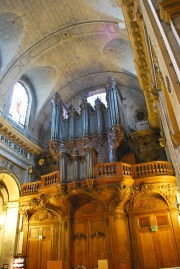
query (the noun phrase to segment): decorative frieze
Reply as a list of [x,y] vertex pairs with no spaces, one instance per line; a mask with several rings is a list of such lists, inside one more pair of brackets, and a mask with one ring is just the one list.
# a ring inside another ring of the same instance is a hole
[[38,145],[33,142],[24,135],[17,130],[12,126],[12,124],[7,121],[1,116],[0,117],[0,132],[3,134],[5,134],[6,138],[11,140],[12,143],[16,144],[16,142],[19,146],[16,148],[20,147],[25,151],[32,153],[34,155],[38,155],[42,153],[43,151],[43,149]]
[[19,147],[19,145],[13,142],[9,139],[4,136],[5,135],[0,135],[0,143],[2,143],[6,146],[7,146],[20,155],[21,155],[26,158],[32,160],[34,159],[31,153],[30,153],[26,151],[21,147]]

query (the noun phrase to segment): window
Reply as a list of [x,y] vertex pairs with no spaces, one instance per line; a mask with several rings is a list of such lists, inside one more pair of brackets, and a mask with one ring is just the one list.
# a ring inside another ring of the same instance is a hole
[[95,105],[95,101],[98,97],[100,99],[102,103],[104,103],[107,108],[106,93],[104,92],[102,93],[95,94],[93,95],[88,97],[87,99],[88,103],[90,103],[93,107]]
[[15,85],[13,90],[11,102],[9,111],[9,115],[12,119],[13,120],[19,124],[24,127],[25,125],[26,118],[28,109],[29,101],[28,95],[26,90],[24,86],[20,83],[18,81]]

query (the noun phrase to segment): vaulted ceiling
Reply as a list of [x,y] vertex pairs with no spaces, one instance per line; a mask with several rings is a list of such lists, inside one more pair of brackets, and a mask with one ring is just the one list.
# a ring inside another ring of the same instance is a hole
[[108,76],[111,75],[116,79],[119,84],[129,87],[139,88],[138,82],[136,76],[133,61],[133,55],[121,8],[118,5],[117,0],[78,0],[74,1],[70,0],[1,0],[0,3],[0,105],[0,111],[5,114],[6,104],[9,97],[9,93],[15,82],[21,79],[26,80],[33,89],[36,102],[35,119],[39,121],[45,120],[48,109],[46,109],[54,93],[58,91],[65,103],[69,103],[78,94],[87,89],[92,90],[105,84]]

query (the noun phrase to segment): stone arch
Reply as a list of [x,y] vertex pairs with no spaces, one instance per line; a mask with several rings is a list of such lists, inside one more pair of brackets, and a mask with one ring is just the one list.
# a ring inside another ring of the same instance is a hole
[[6,202],[18,201],[20,194],[20,185],[16,176],[11,173],[10,173],[7,171],[2,171],[4,172],[0,172],[0,188],[2,193],[4,193],[4,197]]
[[0,265],[1,267],[1,262],[9,264],[11,261],[13,256],[16,251],[16,245],[18,233],[17,232],[17,226],[19,218],[18,210],[19,202],[18,202],[20,194],[20,186],[18,182],[18,180],[15,175],[12,174],[7,171],[1,171],[0,174],[0,229],[0,242],[2,243],[0,247],[0,252],[1,260]]

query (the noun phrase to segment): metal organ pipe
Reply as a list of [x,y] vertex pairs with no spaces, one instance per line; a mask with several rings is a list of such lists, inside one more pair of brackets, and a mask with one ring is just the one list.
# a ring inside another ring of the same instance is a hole
[[74,140],[75,138],[75,117],[77,114],[77,112],[76,112],[74,107],[72,106],[70,106],[68,111],[69,127],[69,138],[70,140]]
[[88,136],[89,134],[89,105],[90,107],[89,103],[85,102],[84,101],[81,105],[82,113],[82,124],[83,132],[83,136]]
[[107,99],[108,107],[110,115],[110,118],[111,126],[116,125],[117,125],[121,124],[120,119],[120,114],[118,100],[118,93],[116,83],[112,77],[109,77],[109,79],[106,85],[106,89]]
[[101,102],[99,98],[98,97],[95,101],[95,105],[97,116],[97,133],[100,134],[98,133],[103,133],[105,128],[104,117],[104,111],[105,107],[103,103]]
[[54,140],[59,140],[59,132],[60,116],[60,95],[57,93],[56,93],[52,101],[52,120],[51,135],[51,139]]

